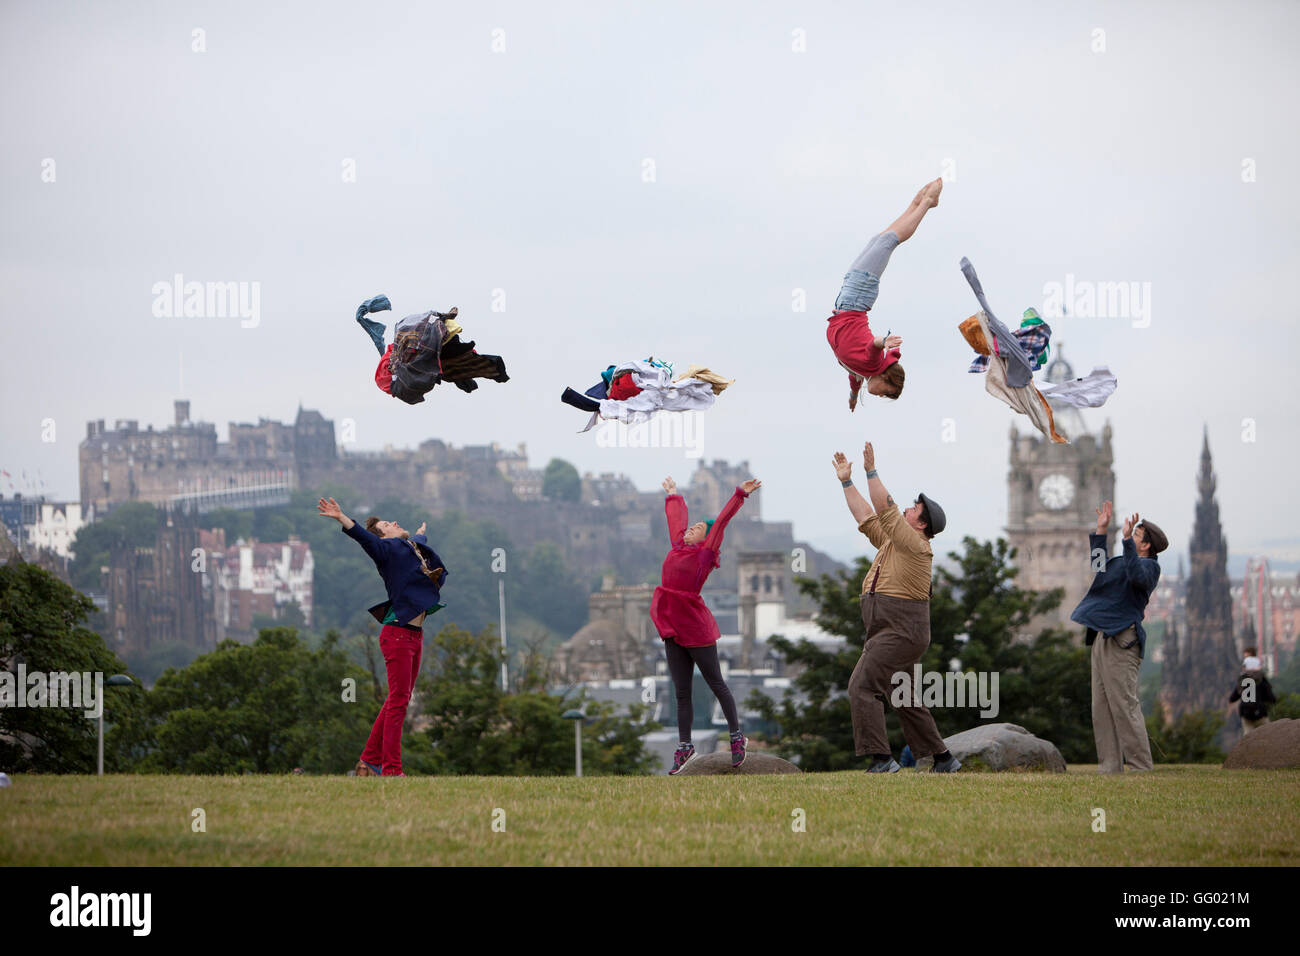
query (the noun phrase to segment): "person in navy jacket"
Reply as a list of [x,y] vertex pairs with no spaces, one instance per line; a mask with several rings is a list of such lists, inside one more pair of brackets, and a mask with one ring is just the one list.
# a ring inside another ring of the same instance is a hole
[[427,543],[424,525],[412,536],[396,522],[369,517],[364,528],[342,512],[335,499],[319,499],[318,514],[340,521],[343,532],[358,542],[375,564],[385,584],[388,600],[367,609],[383,625],[379,640],[387,671],[388,692],[356,768],[356,776],[403,776],[401,761],[401,734],[408,704],[420,667],[423,643],[422,625],[427,615],[445,606],[440,601],[440,588],[447,575],[443,562]]
[[1114,508],[1108,500],[1097,511],[1097,528],[1089,539],[1090,560],[1097,573],[1086,595],[1074,610],[1070,619],[1085,627],[1085,644],[1091,646],[1092,714],[1100,773],[1121,773],[1126,762],[1133,771],[1152,770],[1152,757],[1138,693],[1138,677],[1145,646],[1144,611],[1161,575],[1157,555],[1168,547],[1167,537],[1152,521],[1142,521],[1136,512],[1124,521],[1122,536],[1123,556],[1107,558],[1107,535]]

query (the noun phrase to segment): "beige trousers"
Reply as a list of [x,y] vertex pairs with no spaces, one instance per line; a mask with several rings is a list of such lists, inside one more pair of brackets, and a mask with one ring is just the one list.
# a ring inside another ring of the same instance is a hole
[[1109,639],[1098,633],[1093,645],[1091,658],[1092,716],[1098,759],[1098,771],[1104,773],[1120,773],[1126,763],[1133,770],[1151,770],[1153,764],[1138,692],[1138,678],[1141,661],[1135,630],[1131,628]]

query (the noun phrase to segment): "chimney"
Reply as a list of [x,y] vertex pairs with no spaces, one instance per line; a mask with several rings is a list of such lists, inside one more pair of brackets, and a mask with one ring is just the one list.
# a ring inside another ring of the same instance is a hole
[[188,400],[174,400],[175,425],[179,428],[189,423],[190,403]]

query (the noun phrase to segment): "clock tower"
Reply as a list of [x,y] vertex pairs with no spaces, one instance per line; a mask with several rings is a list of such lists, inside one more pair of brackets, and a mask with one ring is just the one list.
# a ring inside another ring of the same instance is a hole
[[[1086,592],[1094,575],[1089,558],[1088,535],[1096,529],[1096,510],[1104,500],[1113,500],[1115,483],[1110,424],[1105,425],[1099,437],[1088,432],[1077,409],[1052,405],[1058,428],[1071,442],[1063,445],[1035,435],[1020,435],[1013,424],[1010,434],[1007,541],[1018,551],[1014,560],[1019,569],[1018,586],[1040,592],[1063,586],[1066,596],[1053,614],[1031,624],[1032,631],[1057,622],[1073,628],[1068,617]],[[1075,378],[1058,345],[1055,358],[1047,367],[1046,378],[1053,383]],[[1121,517],[1116,507],[1107,546],[1113,545]]]

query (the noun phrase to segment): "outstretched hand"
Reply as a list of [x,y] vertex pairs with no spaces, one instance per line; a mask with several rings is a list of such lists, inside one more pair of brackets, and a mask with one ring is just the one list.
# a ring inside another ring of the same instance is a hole
[[897,336],[891,335],[886,338],[884,342],[884,349],[887,350],[901,348],[902,342],[901,336]]
[[321,498],[318,503],[318,512],[320,515],[340,520],[342,519],[342,510],[334,498]]
[[1122,532],[1122,536],[1125,540],[1131,538],[1133,529],[1140,521],[1139,513],[1135,513],[1124,520]]
[[761,482],[756,479],[749,479],[741,484],[740,487],[747,495],[752,493],[761,487]]
[[875,467],[875,456],[872,444],[869,441],[864,444],[863,455],[863,461],[864,469],[871,472]]
[[426,523],[423,521],[416,533],[417,535],[421,535],[425,534],[426,530]]
[[1106,534],[1113,515],[1113,505],[1111,501],[1107,499],[1099,509],[1096,509],[1097,519],[1097,534]]
[[850,479],[851,475],[851,463],[842,452],[837,451],[832,458],[832,463],[838,479],[842,482]]
[[671,477],[667,477],[662,483],[662,487],[669,496],[677,493],[677,490],[675,482]]

